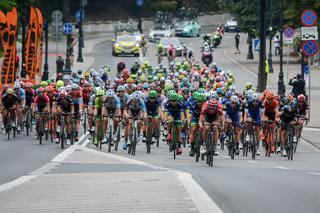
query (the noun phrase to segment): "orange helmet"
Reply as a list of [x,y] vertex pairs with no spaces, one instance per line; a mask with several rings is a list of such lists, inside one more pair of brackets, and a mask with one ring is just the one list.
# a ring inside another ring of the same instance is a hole
[[306,97],[302,94],[301,94],[297,97],[298,99],[298,101],[303,101],[303,103],[306,99]]
[[295,97],[291,94],[288,95],[288,100],[291,102],[294,98]]
[[275,97],[274,93],[271,91],[269,91],[266,95],[266,99],[271,100],[273,100]]

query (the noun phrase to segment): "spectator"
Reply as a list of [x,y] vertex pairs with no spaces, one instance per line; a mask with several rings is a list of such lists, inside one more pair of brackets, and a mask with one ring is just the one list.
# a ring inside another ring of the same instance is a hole
[[167,52],[168,64],[170,64],[170,62],[174,61],[176,54],[175,56],[176,52],[175,54],[175,48],[173,44],[169,44],[171,45],[167,48]]
[[57,73],[62,73],[64,69],[64,66],[65,64],[63,59],[60,55],[56,61]]
[[235,40],[236,50],[235,54],[241,54],[239,47],[240,40],[240,36],[238,32],[237,32],[235,36]]
[[279,35],[276,35],[273,41],[275,48],[275,56],[279,56],[280,52],[280,42]]
[[297,76],[292,79],[289,80],[289,85],[293,86],[292,91],[293,94],[296,99],[300,94],[306,95],[305,92],[305,80],[303,79],[302,78],[301,74],[297,74]]

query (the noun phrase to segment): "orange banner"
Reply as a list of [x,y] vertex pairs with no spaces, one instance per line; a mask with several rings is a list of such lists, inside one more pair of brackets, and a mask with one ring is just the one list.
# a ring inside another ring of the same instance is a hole
[[26,58],[26,71],[30,81],[34,83],[35,83],[35,78],[37,59],[37,54],[38,34],[38,20],[36,10],[32,6],[30,10],[30,15],[29,28],[27,33],[26,44],[25,56]]
[[[43,31],[44,25],[42,13],[39,8],[34,9],[36,10],[38,21],[38,36],[37,53],[37,58],[36,71],[35,69],[36,75],[36,80],[41,81],[41,77],[42,71],[41,73],[42,63],[42,57],[43,39]],[[41,82],[37,82],[35,83],[39,83]]]
[[[15,80],[15,74],[16,66],[15,68],[16,50],[16,34],[18,21],[18,17],[16,8],[13,8],[10,12],[9,11],[4,19],[4,14],[0,14],[0,21],[2,29],[1,30],[1,37],[3,44],[2,44],[4,48],[4,55],[2,63],[1,71],[0,76],[0,86],[2,89],[3,85],[9,86],[13,86],[13,84]],[[5,22],[7,24],[4,24],[4,20]]]

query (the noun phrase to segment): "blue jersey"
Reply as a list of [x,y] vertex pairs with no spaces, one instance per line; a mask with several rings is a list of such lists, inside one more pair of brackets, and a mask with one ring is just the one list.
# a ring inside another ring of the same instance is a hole
[[248,114],[253,120],[254,121],[260,122],[261,118],[260,114],[261,110],[263,107],[263,105],[261,101],[257,101],[259,102],[255,104],[254,103],[252,100],[248,100],[250,101],[246,102],[245,106],[247,109],[248,110]]
[[126,104],[128,108],[132,110],[137,111],[141,110],[142,112],[146,112],[146,108],[145,103],[142,98],[136,99],[134,99],[130,96],[128,100],[127,99],[127,104]]
[[157,116],[158,114],[158,110],[161,104],[161,102],[160,98],[156,97],[154,101],[155,102],[151,102],[149,97],[146,97],[145,103],[146,109],[146,113],[147,111],[148,116]]
[[225,105],[225,110],[228,117],[230,117],[233,122],[239,122],[240,118],[239,113],[240,112],[242,111],[242,107],[240,103],[236,103],[235,107],[232,106],[231,101],[227,101]]
[[107,110],[111,110],[120,109],[121,106],[119,96],[118,98],[115,94],[113,97],[106,97],[104,101],[105,107],[106,105]]
[[164,107],[164,111],[166,112],[174,118],[174,120],[181,120],[181,113],[183,113],[184,112],[183,107],[178,101],[176,104],[176,105],[171,104],[169,100],[165,105]]

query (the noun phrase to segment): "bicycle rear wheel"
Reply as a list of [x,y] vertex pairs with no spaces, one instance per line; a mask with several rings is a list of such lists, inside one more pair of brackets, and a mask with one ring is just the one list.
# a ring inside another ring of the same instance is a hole
[[131,155],[135,155],[136,151],[137,136],[137,131],[136,126],[133,131],[133,139],[131,144],[132,146],[131,151]]
[[231,147],[230,151],[230,155],[232,160],[234,160],[235,150],[235,140],[233,131],[232,131],[230,136],[232,137],[229,137],[230,143],[230,149]]
[[112,136],[112,124],[109,124],[109,130],[108,145],[108,151],[110,154],[111,150]]
[[63,150],[65,146],[65,135],[64,128],[64,124],[61,124],[60,135],[59,133],[61,147]]
[[152,124],[151,121],[148,125],[148,131],[146,145],[147,153],[150,154],[151,148],[152,133]]

